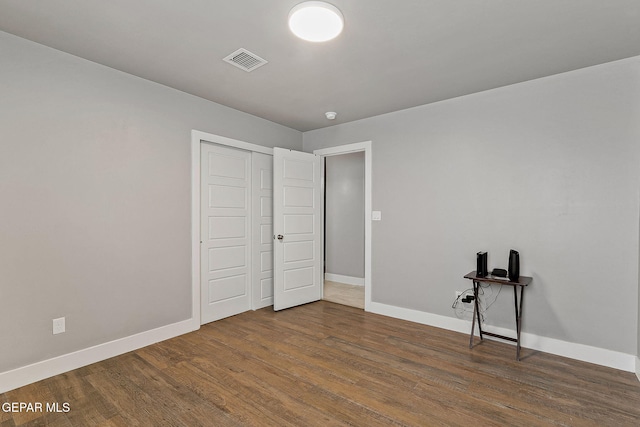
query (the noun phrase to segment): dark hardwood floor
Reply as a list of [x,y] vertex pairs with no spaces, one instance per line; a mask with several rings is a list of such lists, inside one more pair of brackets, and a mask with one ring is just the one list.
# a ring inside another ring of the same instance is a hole
[[515,361],[513,346],[488,340],[469,351],[466,335],[367,313],[362,310],[323,301],[275,313],[270,308],[249,312],[203,326],[200,330],[0,395],[0,402],[54,402],[69,405],[69,412],[0,412],[0,426],[272,426],[375,426],[379,425],[416,426],[541,426],[545,425],[640,426],[640,383],[634,374],[524,349],[520,363]]

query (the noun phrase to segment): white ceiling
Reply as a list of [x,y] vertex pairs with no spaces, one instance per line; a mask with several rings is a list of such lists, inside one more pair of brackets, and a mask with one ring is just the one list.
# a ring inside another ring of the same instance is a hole
[[[297,129],[306,131],[633,56],[640,55],[640,0],[329,0],[345,15],[345,30],[337,39],[323,44],[306,43],[290,34],[286,23],[289,10],[301,0],[0,0],[0,29],[95,62]],[[270,62],[250,74],[222,61],[224,57],[242,47]],[[323,114],[328,111],[338,111],[338,119],[329,122]]]

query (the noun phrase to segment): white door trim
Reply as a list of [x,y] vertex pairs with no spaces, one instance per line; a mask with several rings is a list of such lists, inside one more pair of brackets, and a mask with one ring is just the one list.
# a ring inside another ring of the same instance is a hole
[[356,152],[365,152],[365,275],[364,279],[365,295],[365,311],[371,311],[372,275],[372,226],[371,222],[372,200],[372,141],[366,141],[364,142],[356,143],[316,150],[312,153],[325,157]]
[[191,135],[191,169],[192,173],[191,180],[191,210],[192,214],[191,221],[191,235],[192,245],[191,249],[192,269],[192,315],[190,321],[193,330],[199,329],[201,324],[200,293],[200,214],[200,196],[201,152],[200,147],[202,142],[208,142],[250,151],[273,155],[273,148],[266,147],[233,139],[196,130],[192,130]]
[[264,154],[273,155],[273,149],[268,147],[262,146],[255,144],[229,138],[196,130],[192,130],[192,149],[193,147],[194,141],[199,147],[200,141],[209,142],[245,150],[248,151],[259,152]]

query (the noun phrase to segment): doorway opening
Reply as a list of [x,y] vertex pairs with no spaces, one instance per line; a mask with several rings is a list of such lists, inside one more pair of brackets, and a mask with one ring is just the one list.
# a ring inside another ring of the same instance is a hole
[[325,264],[325,283],[323,299],[343,304],[356,306],[368,311],[371,304],[371,240],[371,213],[372,205],[371,190],[372,164],[371,141],[363,142],[316,150],[313,153],[324,157],[323,167],[325,202],[325,229],[324,242]]
[[358,308],[364,309],[365,245],[365,152],[360,151],[325,157],[324,170],[324,212],[324,300]]

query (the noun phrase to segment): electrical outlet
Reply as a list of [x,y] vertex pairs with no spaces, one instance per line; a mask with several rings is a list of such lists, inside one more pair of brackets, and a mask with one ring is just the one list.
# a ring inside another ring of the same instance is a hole
[[65,331],[65,317],[60,317],[62,318],[53,319],[53,334],[57,334],[64,333]]

